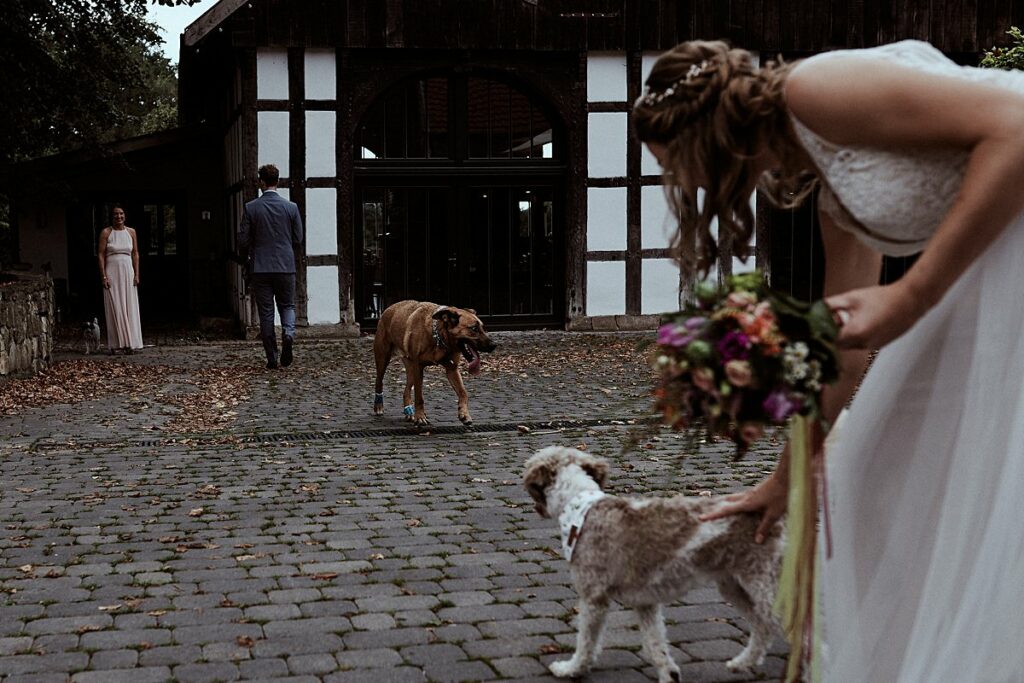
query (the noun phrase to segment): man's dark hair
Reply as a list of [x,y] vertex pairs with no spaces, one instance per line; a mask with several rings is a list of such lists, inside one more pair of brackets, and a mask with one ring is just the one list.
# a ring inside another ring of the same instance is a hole
[[268,164],[261,166],[258,170],[258,176],[261,182],[268,186],[275,186],[278,184],[280,175],[277,167],[273,164]]

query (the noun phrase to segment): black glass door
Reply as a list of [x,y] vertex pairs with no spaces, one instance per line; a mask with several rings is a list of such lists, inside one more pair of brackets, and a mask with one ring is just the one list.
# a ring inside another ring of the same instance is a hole
[[359,192],[359,251],[361,258],[357,296],[362,327],[372,329],[385,307],[405,298],[475,309],[491,328],[557,326],[564,320],[560,309],[562,276],[558,256],[562,248],[562,221],[556,205],[556,187],[540,185],[518,186],[457,182],[446,187],[388,186],[362,186]]

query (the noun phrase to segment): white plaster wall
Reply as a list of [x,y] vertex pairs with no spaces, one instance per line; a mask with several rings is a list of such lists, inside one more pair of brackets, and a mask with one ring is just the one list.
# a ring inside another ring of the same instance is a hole
[[288,64],[287,50],[260,48],[257,52],[257,99],[273,99],[284,100],[288,99]]
[[628,114],[624,112],[613,112],[609,113],[590,113],[588,117],[588,177],[626,177],[626,152],[628,136]]
[[672,237],[677,228],[677,224],[667,200],[663,186],[642,186],[641,191],[641,245],[642,249],[666,248],[670,246]]
[[306,177],[336,177],[336,146],[335,142],[336,120],[336,113],[332,111],[306,111]]
[[625,250],[627,243],[626,237],[627,227],[627,188],[592,188],[588,190],[587,249],[591,251],[610,250]]
[[642,261],[641,286],[641,314],[656,314],[679,310],[680,278],[679,270],[675,262],[671,259],[646,259]]
[[[658,164],[656,158],[650,153],[645,145],[641,145],[642,149],[641,154],[641,175],[661,175],[662,170]],[[647,52],[642,55],[641,62],[641,87],[645,83],[648,76],[654,63],[660,54],[660,52]]]
[[277,166],[282,176],[287,176],[289,171],[289,112],[264,111],[257,113],[257,158],[258,166],[271,163]]
[[641,174],[649,176],[651,175],[662,176],[662,170],[655,156],[649,150],[646,144],[631,142],[631,144],[641,144]]
[[304,84],[305,96],[306,100],[336,100],[336,63],[334,50],[326,49],[307,49],[305,53]]
[[611,315],[620,315],[625,313],[625,263],[621,261],[614,262],[588,262],[587,267],[587,281],[586,314],[590,316]]
[[309,188],[306,192],[306,219],[305,223],[306,237],[306,255],[337,255],[337,191],[332,188]]
[[340,322],[338,274],[338,266],[316,266],[307,268],[306,273],[307,293],[308,297],[307,308],[307,319],[310,324],[334,324]]
[[627,71],[626,56],[624,52],[589,52],[587,59],[587,101],[592,102],[622,102],[626,100],[627,94]]

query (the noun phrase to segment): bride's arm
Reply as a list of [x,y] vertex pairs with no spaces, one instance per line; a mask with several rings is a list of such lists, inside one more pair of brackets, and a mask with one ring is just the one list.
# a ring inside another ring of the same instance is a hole
[[[828,296],[878,283],[881,265],[881,255],[861,243],[850,234],[836,227],[830,216],[819,211],[821,231],[825,253],[824,295]],[[760,543],[776,521],[785,514],[788,495],[789,444],[787,444],[780,455],[775,471],[764,480],[752,488],[729,496],[727,502],[701,518],[705,520],[715,519],[743,512],[761,512],[762,519],[755,533],[755,541]],[[870,352],[862,350],[846,349],[839,353],[840,373],[838,381],[824,388],[822,395],[822,413],[828,422],[833,423],[855,389],[867,365]],[[820,448],[824,435],[816,428],[815,447]]]
[[1024,208],[1024,193],[1019,189],[1024,177],[1024,93],[951,76],[926,73],[892,64],[879,68],[876,62],[856,57],[840,57],[818,61],[796,71],[787,86],[787,101],[796,115],[816,132],[832,142],[847,145],[903,149],[962,149],[970,153],[959,195],[920,258],[897,284],[860,289],[830,298],[829,304],[850,314],[840,338],[845,347],[878,348],[904,333],[937,301]]
[[[877,285],[881,274],[882,257],[880,253],[865,245],[850,233],[838,228],[830,216],[821,210],[819,216],[825,255],[825,266],[823,292],[824,298],[831,298],[849,291]],[[832,425],[857,386],[868,363],[870,351],[862,349],[842,349],[839,354],[840,370],[838,381],[824,388],[822,394],[822,410],[824,418]]]

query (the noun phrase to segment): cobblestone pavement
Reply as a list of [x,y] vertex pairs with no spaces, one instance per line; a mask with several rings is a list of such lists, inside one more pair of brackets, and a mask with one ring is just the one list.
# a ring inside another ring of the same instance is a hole
[[[640,428],[649,405],[650,376],[638,346],[649,334],[496,333],[499,350],[485,359],[485,372],[466,380],[475,427],[470,432],[458,423],[454,396],[438,368],[428,369],[425,390],[431,427],[416,433],[401,417],[403,373],[396,362],[385,379],[386,416],[372,416],[372,340],[300,341],[292,369],[263,371],[257,341],[149,348],[135,356],[98,357],[62,352],[50,378],[0,384],[0,392],[32,404],[0,417],[0,683],[146,683],[250,680],[335,683],[429,681],[554,681],[544,665],[574,648],[574,596],[566,562],[559,556],[556,524],[538,518],[520,482],[522,463],[535,449],[552,444],[575,445],[612,459],[610,490],[618,494],[723,493],[755,482],[770,468],[778,447],[766,442],[737,464],[724,443],[681,457],[688,441],[676,434]],[[728,673],[723,662],[740,651],[747,627],[711,587],[700,587],[666,610],[669,638],[686,682],[777,680],[783,665],[784,644],[779,636],[765,666],[745,675]],[[608,683],[657,680],[643,654],[631,611],[612,612],[603,652],[587,681]],[[57,380],[78,387],[47,394]]]

